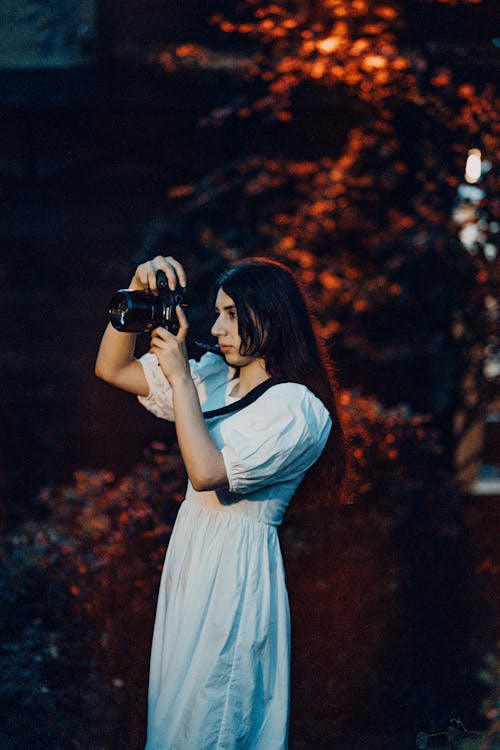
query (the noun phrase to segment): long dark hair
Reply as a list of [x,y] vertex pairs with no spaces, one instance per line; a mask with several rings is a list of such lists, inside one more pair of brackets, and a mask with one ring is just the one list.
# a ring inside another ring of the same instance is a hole
[[328,410],[332,420],[332,428],[326,445],[320,458],[307,474],[294,498],[294,504],[331,503],[341,499],[343,478],[346,466],[346,449],[344,433],[338,411],[336,394],[337,388],[330,359],[323,344],[315,335],[311,315],[303,292],[289,269],[280,262],[264,258],[251,258],[236,263],[219,277],[217,286],[232,298],[236,306],[238,317],[239,334],[242,340],[242,354],[263,357],[267,371],[272,376],[303,384],[320,399]]

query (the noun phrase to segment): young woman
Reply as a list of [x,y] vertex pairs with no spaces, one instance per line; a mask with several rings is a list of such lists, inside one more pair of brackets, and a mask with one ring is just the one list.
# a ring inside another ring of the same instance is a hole
[[[220,354],[206,353],[199,361],[187,360],[185,342],[188,326],[182,308],[176,308],[180,326],[177,336],[160,327],[152,333],[150,351],[139,360],[134,357],[135,335],[106,329],[96,364],[96,375],[124,390],[137,394],[141,403],[160,418],[175,421],[179,447],[190,480],[168,547],[161,581],[152,646],[148,704],[148,734],[146,750],[284,750],[287,746],[289,699],[290,643],[289,609],[277,528],[298,486],[327,495],[338,490],[344,467],[343,439],[329,375],[316,341],[303,297],[291,273],[278,262],[255,258],[233,265],[218,281],[212,332],[220,347]],[[176,259],[159,257],[137,267],[129,289],[156,291],[156,271],[164,270],[171,288],[187,285],[184,269]],[[204,413],[238,402],[259,385],[265,391],[251,403],[230,413],[205,418]]]

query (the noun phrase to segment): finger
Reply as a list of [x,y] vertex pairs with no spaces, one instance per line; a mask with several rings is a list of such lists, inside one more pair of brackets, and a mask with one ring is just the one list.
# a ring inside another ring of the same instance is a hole
[[160,326],[154,329],[151,335],[151,342],[155,344],[160,344],[167,341],[171,340],[175,338],[166,328]]
[[178,340],[184,341],[187,335],[189,326],[187,318],[181,306],[177,304],[176,308],[176,312],[179,325],[179,329],[177,335]]
[[151,353],[155,355],[159,360],[163,358],[166,355],[168,359],[169,358],[168,353],[166,353],[165,349],[163,349],[159,347],[151,347],[149,351]]
[[158,350],[150,350],[150,353],[154,354],[156,358],[158,367],[159,366],[161,366],[161,352]]
[[169,261],[170,260],[165,258],[162,256],[157,256],[153,259],[152,263],[155,269],[155,275],[157,270],[163,270],[167,278],[169,288],[172,292],[177,288],[177,277],[176,272],[173,266]]
[[156,275],[156,269],[153,262],[149,261],[146,265],[147,265],[147,280],[149,288],[152,292],[157,292]]
[[140,283],[143,287],[147,288],[148,284],[147,263],[141,264],[137,267],[135,274]]
[[184,269],[181,263],[171,256],[166,256],[165,261],[171,265],[175,270],[176,275],[179,283],[181,287],[185,288],[187,284],[186,274]]
[[151,339],[149,349],[152,352],[156,352],[160,350],[161,346],[161,340],[159,339]]

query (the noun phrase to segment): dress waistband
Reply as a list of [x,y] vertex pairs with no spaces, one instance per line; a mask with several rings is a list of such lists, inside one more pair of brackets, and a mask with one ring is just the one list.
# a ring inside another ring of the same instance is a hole
[[244,507],[248,507],[251,502],[242,500],[229,505],[224,505],[219,501],[214,493],[197,493],[194,497],[188,494],[182,504],[194,510],[204,511],[210,514],[218,514],[225,515],[240,521],[259,524],[275,529],[279,526],[281,522],[273,522],[251,514],[244,512]]

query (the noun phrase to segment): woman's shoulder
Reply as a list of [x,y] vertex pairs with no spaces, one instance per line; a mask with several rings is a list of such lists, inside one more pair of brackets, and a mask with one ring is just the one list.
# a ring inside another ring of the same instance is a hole
[[231,492],[241,492],[263,485],[276,484],[296,476],[299,480],[317,459],[324,447],[330,433],[332,422],[328,411],[321,401],[305,386],[299,383],[283,382],[271,386],[251,404],[221,422],[220,429],[223,445],[222,452],[226,466]]
[[287,381],[277,383],[267,390],[270,399],[283,402],[284,401],[299,404],[306,408],[314,408],[320,411],[328,412],[322,401],[304,384],[296,382]]
[[259,414],[266,415],[266,420],[271,422],[287,415],[298,425],[302,424],[311,428],[324,428],[331,420],[329,411],[320,399],[305,385],[297,382],[279,382],[268,388],[257,401]]

